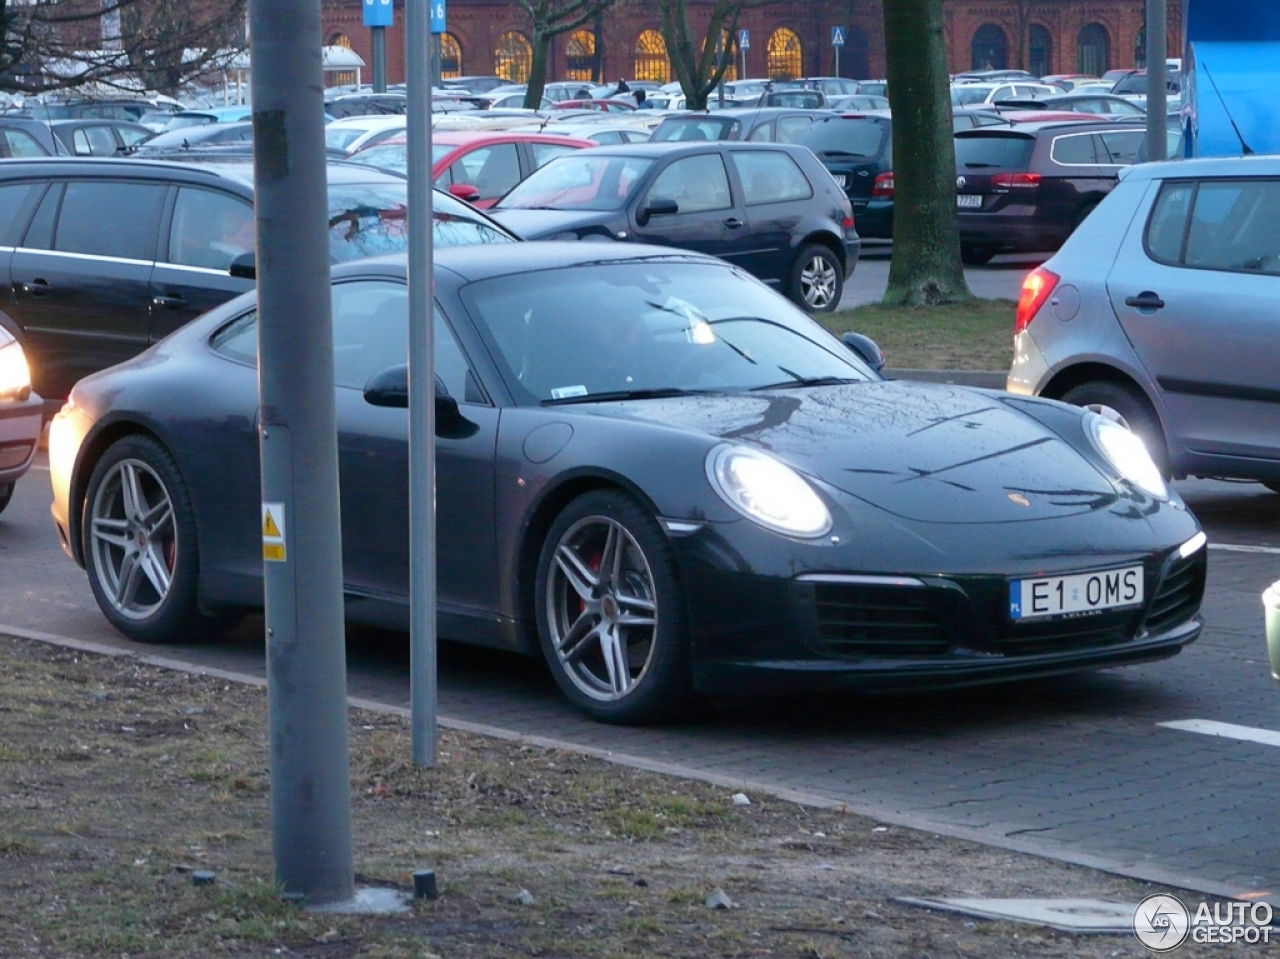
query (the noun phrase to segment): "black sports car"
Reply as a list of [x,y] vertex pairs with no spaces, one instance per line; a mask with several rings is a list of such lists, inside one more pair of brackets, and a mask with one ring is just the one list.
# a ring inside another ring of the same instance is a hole
[[[697,691],[962,685],[1130,663],[1170,656],[1198,637],[1205,570],[1204,535],[1131,432],[1099,416],[1058,402],[947,386],[885,381],[849,348],[748,274],[718,259],[650,247],[532,243],[438,250],[436,278],[439,624],[444,637],[544,655],[566,695],[601,720],[627,722],[671,716]],[[55,522],[68,553],[86,568],[102,610],[120,631],[142,641],[181,640],[263,600],[254,299],[247,294],[201,317],[135,359],[81,381],[53,425],[50,443]],[[403,258],[380,258],[335,266],[333,292],[345,576],[350,618],[384,624],[407,622],[406,286]]]

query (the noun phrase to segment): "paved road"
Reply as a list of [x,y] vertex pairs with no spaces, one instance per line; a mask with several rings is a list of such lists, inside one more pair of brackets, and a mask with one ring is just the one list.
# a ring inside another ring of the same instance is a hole
[[[1261,893],[1280,904],[1280,748],[1161,727],[1156,724],[1196,718],[1280,731],[1280,693],[1268,676],[1262,639],[1260,593],[1280,575],[1280,497],[1257,486],[1194,481],[1179,488],[1206,525],[1213,545],[1205,635],[1174,660],[1082,677],[962,693],[766,703],[717,702],[698,723],[663,729],[619,729],[591,724],[562,702],[541,663],[444,644],[441,659],[441,710],[444,715],[697,770],[698,774],[804,793],[882,818],[1219,894]],[[84,576],[59,550],[48,517],[47,473],[37,470],[20,483],[13,503],[0,520],[0,624],[129,648],[96,612]],[[354,631],[350,636],[352,693],[395,705],[407,704],[406,641],[402,635]],[[227,643],[169,653],[223,668],[261,674],[261,621],[247,621]]]
[[[985,266],[965,268],[965,275],[971,290],[978,297],[1017,300],[1024,275],[1050,257],[1050,253],[1033,254],[1009,254],[998,256]],[[882,299],[887,286],[892,247],[891,241],[865,241],[859,262],[852,277],[848,279],[840,305],[842,310]]]

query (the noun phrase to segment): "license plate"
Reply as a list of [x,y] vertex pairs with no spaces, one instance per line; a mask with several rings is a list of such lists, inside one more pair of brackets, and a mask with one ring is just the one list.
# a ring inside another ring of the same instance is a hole
[[842,189],[847,187],[848,183],[848,177],[843,174],[835,174],[834,178],[836,182]]
[[966,195],[962,194],[957,196],[957,204],[958,208],[981,208],[983,199],[981,195],[973,194]]
[[1010,581],[1010,617],[1015,620],[1090,612],[1142,604],[1144,597],[1144,583],[1143,566],[1135,566],[1092,573]]

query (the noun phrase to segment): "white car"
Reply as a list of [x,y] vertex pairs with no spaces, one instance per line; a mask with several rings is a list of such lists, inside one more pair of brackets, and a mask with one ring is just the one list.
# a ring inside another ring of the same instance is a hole
[[997,83],[964,83],[952,84],[951,97],[954,106],[971,107],[994,104],[1004,100],[1021,99],[1039,99],[1060,94],[1061,90],[1040,83],[1009,81]]
[[35,455],[43,426],[44,400],[31,391],[30,373],[22,346],[7,328],[0,326],[0,513],[10,502],[17,480],[25,474]]
[[325,140],[327,149],[341,149],[349,155],[362,148],[404,133],[407,127],[406,117],[402,115],[360,115],[335,120],[325,126]]

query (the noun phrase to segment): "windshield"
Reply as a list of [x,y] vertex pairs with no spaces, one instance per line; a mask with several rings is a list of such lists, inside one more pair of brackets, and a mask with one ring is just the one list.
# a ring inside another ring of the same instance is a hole
[[209,124],[215,122],[216,118],[207,114],[180,114],[174,116],[165,124],[165,132],[180,129],[185,127]]
[[[407,142],[388,142],[358,150],[348,158],[353,162],[358,162],[407,175],[408,168]],[[457,149],[457,145],[432,143],[432,158],[433,166]]]
[[[355,183],[330,186],[329,194],[330,251],[335,263],[400,252],[407,249],[407,182],[401,183]],[[515,238],[462,201],[437,191],[433,194],[434,242],[442,247],[492,243],[515,242]]]
[[734,138],[735,129],[739,126],[738,121],[730,117],[713,118],[704,116],[665,119],[655,131],[651,138],[654,142],[669,141],[692,141],[725,140]]
[[653,164],[652,160],[635,157],[594,155],[594,150],[559,157],[540,169],[512,189],[496,206],[500,209],[538,209],[612,211],[621,209],[636,191],[641,180]]
[[991,87],[962,85],[952,88],[952,101],[964,106],[984,103],[991,91]]
[[840,117],[820,120],[814,123],[800,135],[797,142],[818,154],[831,153],[873,158],[878,155],[886,139],[888,125],[875,120]]
[[876,378],[849,350],[789,302],[730,266],[657,261],[601,263],[499,277],[470,285],[462,297],[487,338],[519,405],[576,401],[599,395],[611,400],[649,391],[735,392],[794,385],[803,380],[867,381]]
[[325,131],[325,138],[326,146],[331,149],[344,149],[350,144],[368,132],[365,128],[350,127],[338,128],[328,127]]

